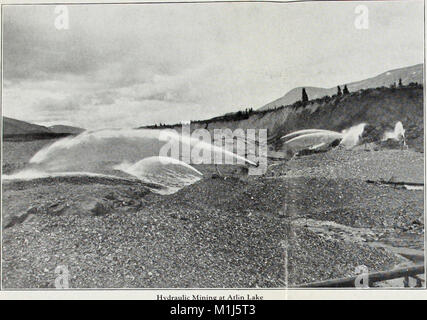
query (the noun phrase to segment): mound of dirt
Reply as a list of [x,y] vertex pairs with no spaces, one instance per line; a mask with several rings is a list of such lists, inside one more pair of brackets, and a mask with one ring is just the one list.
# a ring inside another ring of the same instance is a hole
[[[14,212],[13,203],[9,200],[21,197],[20,206],[39,203],[46,204],[40,212],[34,209],[22,223],[16,223],[3,230],[3,286],[7,288],[33,288],[54,287],[55,269],[59,265],[67,267],[70,274],[69,284],[71,288],[176,287],[254,287],[281,287],[341,276],[354,275],[356,266],[364,264],[371,270],[384,270],[393,266],[400,261],[392,254],[381,248],[371,248],[362,244],[327,239],[307,230],[292,225],[291,218],[280,213],[283,208],[283,199],[287,198],[286,184],[280,179],[271,180],[258,178],[248,181],[232,178],[206,178],[169,196],[161,196],[151,193],[130,196],[129,200],[141,200],[144,204],[134,210],[124,210],[119,206],[120,198],[126,198],[125,193],[131,194],[133,187],[116,185],[112,186],[97,184],[72,184],[68,181],[58,181],[54,184],[36,185],[26,184],[24,189],[16,190],[9,189],[10,185],[4,186],[8,205],[7,212]],[[83,204],[79,199],[86,199],[88,191],[97,200]],[[97,214],[100,204],[108,203],[108,210],[101,210],[101,215]],[[80,210],[85,214],[69,214],[68,210]]]
[[389,139],[387,140],[378,142],[378,147],[382,149],[400,149],[404,148],[403,141],[398,141],[393,139]]

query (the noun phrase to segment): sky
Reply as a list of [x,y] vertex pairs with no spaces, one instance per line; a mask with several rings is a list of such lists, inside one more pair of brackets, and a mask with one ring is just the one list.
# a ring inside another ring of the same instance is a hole
[[[391,69],[423,63],[423,1],[370,2],[250,3],[96,5],[68,5],[69,28],[58,30],[55,26],[55,5],[3,6],[3,115],[30,122],[45,125],[65,124],[91,129],[114,127],[135,127],[157,123],[171,123],[208,118],[251,107],[258,108],[282,96],[294,87],[303,86],[329,87],[371,77]],[[369,29],[357,29],[354,23],[357,16],[355,9],[361,3],[369,9]]]

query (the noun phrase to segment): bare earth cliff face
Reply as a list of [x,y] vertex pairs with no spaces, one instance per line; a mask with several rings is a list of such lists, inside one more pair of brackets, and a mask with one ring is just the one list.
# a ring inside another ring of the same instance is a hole
[[406,131],[409,146],[419,150],[423,150],[423,88],[405,86],[401,88],[381,88],[361,90],[357,92],[351,92],[347,95],[324,98],[309,101],[304,105],[298,103],[280,108],[253,113],[246,119],[235,121],[205,121],[193,124],[192,129],[205,128],[211,130],[219,128],[229,128],[233,130],[240,128],[245,129],[267,129],[269,139],[273,141],[290,132],[308,128],[326,129],[340,131],[363,122],[368,124],[365,134],[370,135],[370,139],[379,140],[386,129],[392,129],[397,121],[401,121]]

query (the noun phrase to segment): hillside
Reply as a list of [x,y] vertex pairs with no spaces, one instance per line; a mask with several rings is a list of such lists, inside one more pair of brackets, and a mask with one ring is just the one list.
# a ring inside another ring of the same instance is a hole
[[[219,128],[240,129],[267,129],[268,133],[269,143],[276,147],[280,137],[295,130],[315,128],[339,131],[363,122],[368,124],[365,130],[366,139],[380,140],[385,131],[392,129],[397,121],[401,121],[406,131],[407,142],[410,147],[423,152],[423,134],[424,130],[423,121],[423,90],[422,85],[410,85],[399,88],[390,88],[384,87],[362,90],[341,96],[326,97],[319,99],[311,100],[304,105],[300,101],[288,106],[270,110],[256,111],[240,116],[225,116],[191,123],[191,130],[202,128],[210,130],[213,137],[213,130]],[[164,127],[180,130],[180,125]]]
[[59,125],[51,127],[46,127],[7,117],[3,117],[2,127],[3,133],[3,138],[6,140],[23,140],[44,139],[48,139],[60,137],[65,136],[72,134],[78,134],[85,130],[84,129],[68,126]]
[[3,135],[6,136],[21,134],[31,134],[50,133],[51,131],[50,129],[46,127],[33,124],[27,122],[6,117],[3,117]]
[[[415,83],[423,83],[423,64],[416,64],[418,65],[391,70],[374,77],[359,81],[340,85],[342,89],[346,84],[350,92],[351,91],[357,91],[361,89],[376,88],[376,87],[389,86],[394,83],[398,84],[400,78],[404,86],[412,82]],[[282,97],[269,103],[257,110],[265,110],[292,104],[301,99],[302,87],[298,87],[291,90]],[[309,99],[317,99],[328,95],[331,96],[337,93],[337,87],[328,88],[310,87],[305,87]]]

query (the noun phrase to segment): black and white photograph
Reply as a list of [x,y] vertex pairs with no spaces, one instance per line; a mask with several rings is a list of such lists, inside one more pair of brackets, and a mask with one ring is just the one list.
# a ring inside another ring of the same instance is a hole
[[[1,287],[2,291],[103,289],[156,290],[153,299],[234,299],[212,291],[207,296],[184,290],[258,290],[252,299],[262,298],[263,290],[274,290],[279,294],[322,289],[425,290],[424,139],[425,1],[405,1],[263,1],[80,3],[6,3],[1,5],[2,57]],[[184,289],[173,297],[167,290]]]

